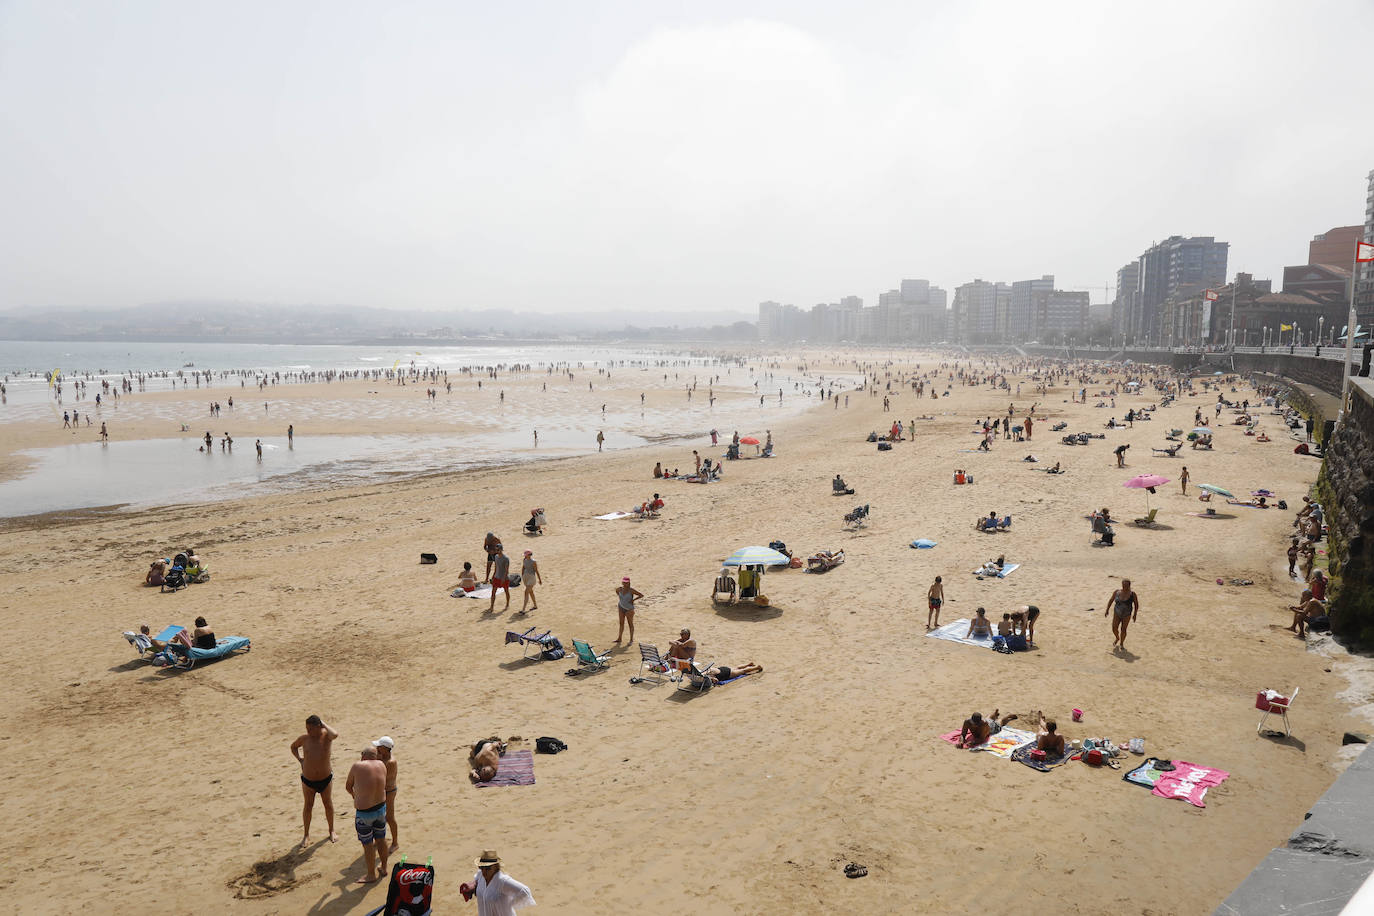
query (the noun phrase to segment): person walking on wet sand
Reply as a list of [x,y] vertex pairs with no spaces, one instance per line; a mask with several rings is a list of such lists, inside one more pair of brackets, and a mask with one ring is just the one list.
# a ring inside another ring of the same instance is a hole
[[627,621],[629,626],[629,642],[634,643],[634,625],[635,601],[644,597],[642,593],[633,588],[629,577],[623,577],[620,586],[615,589],[617,597],[619,624],[619,629],[615,644],[621,644]]
[[287,432],[288,436],[288,447],[293,449],[294,439],[294,428],[293,424],[289,424]]
[[[361,884],[375,883],[386,873],[388,856],[386,840],[387,818],[385,789],[387,780],[386,766],[378,757],[377,748],[370,745],[362,750],[359,761],[352,764],[346,780],[346,789],[353,798],[355,809],[355,828],[358,839],[363,847],[368,874],[355,882]],[[376,867],[380,857],[380,870]]]
[[524,551],[522,564],[521,583],[524,587],[521,614],[526,613],[526,605],[533,603],[528,610],[537,610],[537,599],[534,593],[535,582],[542,585],[542,579],[537,561],[532,557],[532,551],[528,549]]
[[942,577],[936,576],[935,580],[928,592],[928,611],[927,630],[939,628],[939,613],[944,600]]
[[1183,466],[1180,479],[1182,495],[1187,495],[1187,486],[1190,476],[1187,466]]
[[598,452],[602,452],[604,441],[605,441],[604,432],[598,429],[596,440],[598,447]]
[[1112,614],[1112,629],[1114,636],[1113,650],[1123,650],[1129,624],[1138,618],[1139,602],[1137,594],[1132,591],[1130,579],[1123,579],[1120,588],[1112,592],[1104,617]]
[[306,721],[306,733],[297,738],[290,746],[290,753],[300,766],[300,780],[304,797],[303,820],[303,837],[300,847],[305,847],[309,842],[314,800],[317,794],[322,799],[328,826],[330,843],[337,839],[334,829],[334,813],[332,801],[332,772],[331,755],[332,741],[338,737],[338,733],[324,723],[319,716],[311,714]]
[[495,557],[492,562],[491,599],[489,606],[489,613],[494,612],[494,603],[498,591],[504,591],[505,597],[505,605],[503,610],[508,610],[510,601],[509,557],[504,554],[502,545],[498,542],[495,549]]

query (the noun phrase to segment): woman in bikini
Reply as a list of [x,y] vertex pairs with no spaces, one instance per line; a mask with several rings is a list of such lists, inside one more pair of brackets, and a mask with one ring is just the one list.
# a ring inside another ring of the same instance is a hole
[[1113,649],[1124,649],[1124,642],[1129,624],[1138,618],[1139,601],[1137,595],[1132,591],[1130,579],[1123,579],[1121,587],[1113,592],[1104,615],[1112,614],[1112,628],[1114,639]]

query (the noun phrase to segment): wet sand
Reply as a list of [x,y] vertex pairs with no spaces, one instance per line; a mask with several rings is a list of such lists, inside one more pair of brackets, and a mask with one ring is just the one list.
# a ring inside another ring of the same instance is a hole
[[[19,766],[3,809],[20,831],[0,896],[103,911],[115,894],[161,912],[349,913],[380,905],[386,890],[350,885],[362,870],[342,778],[366,741],[386,733],[396,738],[402,850],[418,861],[433,855],[446,910],[480,850],[493,847],[547,910],[583,914],[666,906],[717,912],[968,912],[1028,907],[1065,912],[1207,913],[1289,832],[1342,766],[1341,732],[1367,726],[1350,709],[1370,701],[1343,677],[1349,662],[1312,651],[1283,631],[1297,586],[1285,578],[1282,552],[1292,513],[1218,506],[1229,519],[1197,519],[1200,504],[1169,483],[1153,499],[1162,529],[1118,525],[1117,547],[1090,547],[1086,512],[1107,505],[1123,520],[1144,514],[1144,496],[1120,483],[1146,470],[1245,490],[1269,487],[1295,505],[1317,472],[1270,419],[1271,444],[1222,427],[1215,451],[1152,459],[1169,426],[1190,428],[1196,397],[1085,447],[1060,446],[1051,422],[1097,433],[1112,412],[1068,403],[1068,387],[1049,393],[1032,444],[996,441],[991,454],[976,454],[973,420],[1034,399],[957,385],[939,402],[896,394],[892,414],[864,394],[772,424],[779,457],[728,463],[725,480],[707,487],[651,478],[656,459],[686,467],[706,439],[529,464],[94,517],[78,513],[0,527],[0,593],[8,639],[0,652],[12,677],[2,734]],[[1047,711],[1068,737],[1145,738],[1147,752],[1231,770],[1201,810],[1121,782],[1121,773],[1071,764],[1047,774],[940,742],[973,710]],[[762,663],[766,671],[698,696],[626,681],[638,672],[638,651],[621,647],[604,673],[567,678],[573,660],[523,663],[503,633],[535,625],[615,651],[614,586],[626,574],[644,594],[635,636],[663,647],[688,625],[705,661]],[[822,577],[789,570],[765,578],[771,608],[714,608],[707,597],[719,560],[735,548],[777,538],[802,555],[843,546],[848,562]],[[339,841],[298,851],[301,790],[287,747],[314,711],[342,733],[334,752]],[[545,581],[529,619],[447,595],[465,558],[479,565],[486,530],[538,559]],[[133,661],[119,630],[189,622],[199,613],[221,634],[253,637],[250,654],[171,674]],[[927,586],[938,573],[949,597],[941,621],[1038,604],[1037,651],[1009,656],[923,637]],[[476,790],[467,783],[465,745],[491,734],[563,738],[567,753],[535,757],[536,786]],[[149,558],[194,545],[212,568],[212,581],[171,595],[139,586]],[[1290,741],[1257,738],[1254,692],[1302,685]],[[1113,653],[1103,606],[1122,575],[1131,577],[1143,603],[1125,654]],[[238,443],[283,429],[290,409],[309,415],[319,394],[299,385],[276,393],[270,418],[244,423]],[[590,516],[635,505],[656,490],[669,502],[661,521],[597,521]],[[878,453],[866,433],[922,414],[915,441]],[[976,580],[969,570],[999,552],[1023,566],[1007,580]],[[412,433],[402,422],[338,420],[338,434]],[[1014,516],[1011,532],[980,535],[972,521],[990,510]],[[549,534],[527,539],[518,529],[533,505],[548,508]],[[840,516],[858,502],[873,506],[869,527],[846,533]],[[858,493],[834,499],[828,481],[838,471]],[[21,447],[54,444],[50,430],[32,430]],[[1129,442],[1128,469],[1116,470],[1110,448]],[[973,470],[975,486],[951,486],[954,467]],[[1116,416],[1155,397],[1118,398]],[[638,396],[627,391],[611,409],[632,413]],[[841,874],[851,860],[870,869],[860,881]],[[1056,478],[1033,470],[1058,460],[1069,472]],[[1254,586],[1217,586],[1216,577],[1252,578]],[[939,541],[936,550],[910,550],[917,536]],[[438,566],[417,566],[421,550],[439,554]]]

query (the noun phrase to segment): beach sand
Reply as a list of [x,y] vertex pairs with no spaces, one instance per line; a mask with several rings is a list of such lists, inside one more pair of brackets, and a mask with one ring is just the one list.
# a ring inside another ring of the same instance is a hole
[[[1320,465],[1293,453],[1285,430],[1267,416],[1270,444],[1223,425],[1214,451],[1151,458],[1170,427],[1190,428],[1201,394],[1083,448],[1060,445],[1051,423],[1092,432],[1158,396],[1118,397],[1115,411],[1068,403],[1069,386],[1035,398],[1028,382],[1021,396],[957,384],[939,401],[894,393],[892,414],[864,393],[772,425],[778,457],[728,463],[724,482],[702,486],[651,478],[654,461],[690,466],[692,447],[714,456],[707,440],[335,489],[96,516],[74,514],[13,520],[0,527],[0,605],[7,634],[0,655],[9,676],[2,745],[16,764],[2,810],[15,831],[0,896],[22,912],[347,913],[381,905],[386,887],[351,884],[363,872],[343,779],[362,746],[384,733],[396,739],[402,853],[436,864],[436,911],[457,912],[476,855],[492,847],[546,910],[576,914],[686,908],[705,913],[970,912],[1017,908],[1075,913],[1207,913],[1293,828],[1342,767],[1341,732],[1360,726],[1341,665],[1281,630],[1298,589],[1283,573],[1292,512],[1216,506],[1225,519],[1191,517],[1202,505],[1170,482],[1152,500],[1163,528],[1135,529],[1146,495],[1120,483],[1146,471],[1244,490],[1268,486],[1296,506]],[[1194,761],[1232,772],[1201,810],[1121,782],[1122,773],[1073,763],[1046,774],[939,741],[972,711],[1046,710],[1067,737],[1145,738],[1147,754]],[[699,695],[627,681],[638,672],[638,650],[616,646],[615,587],[624,574],[643,592],[635,636],[660,647],[690,626],[703,661],[761,663],[766,671]],[[800,555],[843,546],[848,562],[824,576],[782,570],[763,580],[772,607],[713,608],[708,594],[720,560],[735,548],[777,539]],[[448,597],[465,558],[480,568],[486,531],[500,534],[515,560],[529,547],[543,570],[538,610],[524,619],[481,602]],[[945,577],[944,621],[1038,604],[1037,651],[1007,655],[925,637],[926,591],[936,574]],[[189,622],[201,613],[219,634],[252,637],[249,654],[173,673],[134,660],[120,630]],[[312,712],[340,731],[334,754],[337,845],[329,843],[318,803],[311,846],[299,852],[301,792],[288,747]],[[535,757],[535,786],[476,789],[467,780],[466,745],[488,735],[562,738],[566,753]],[[213,578],[174,595],[140,587],[149,560],[195,545]],[[973,419],[1041,401],[1033,443],[996,441],[991,454],[976,454]],[[270,419],[235,426],[240,448],[310,411],[319,386],[279,386]],[[1256,737],[1255,691],[1300,687],[1289,741]],[[1104,605],[1121,577],[1131,577],[1143,603],[1125,654],[1115,654]],[[525,662],[503,634],[535,625],[552,630],[570,651],[562,662]],[[668,502],[661,521],[596,521],[592,516],[635,505],[657,490]],[[613,653],[608,671],[571,678],[573,637]],[[1106,505],[1121,520],[1114,548],[1091,547],[1086,513]],[[864,436],[922,414],[915,441],[881,453]],[[977,580],[969,571],[998,553],[1023,566],[1006,580]],[[12,423],[7,449],[49,444],[51,429]],[[1009,533],[979,534],[972,521],[991,510],[1014,517]],[[548,509],[549,534],[529,539],[519,529],[533,505]],[[868,527],[847,533],[840,516],[860,502],[873,506]],[[331,430],[359,434],[398,431],[385,417]],[[1128,469],[1116,469],[1111,448],[1129,442]],[[950,485],[956,466],[974,473],[974,486]],[[859,492],[831,497],[835,472]],[[868,877],[846,880],[847,862],[866,864]],[[611,394],[622,408],[638,396],[627,387]],[[1217,586],[1216,578],[1252,578],[1253,586]],[[918,536],[940,542],[933,551],[908,548]],[[418,566],[419,552],[437,552],[438,565]],[[161,433],[131,424],[124,438]],[[1059,459],[1068,474],[1039,473]]]

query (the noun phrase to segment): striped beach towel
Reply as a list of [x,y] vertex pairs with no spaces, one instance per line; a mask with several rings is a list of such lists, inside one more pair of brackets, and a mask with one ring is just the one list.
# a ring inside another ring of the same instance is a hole
[[529,750],[513,751],[501,758],[496,776],[492,781],[475,783],[477,787],[534,785],[535,781],[533,770],[533,753]]

